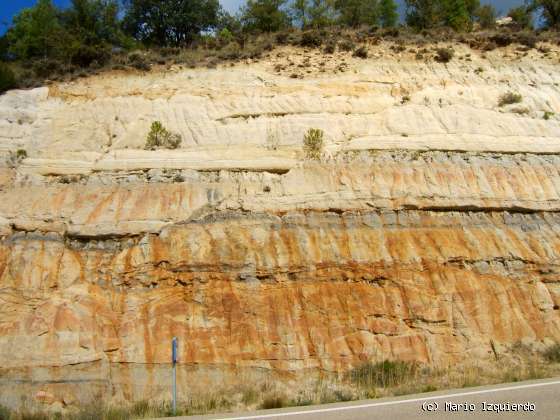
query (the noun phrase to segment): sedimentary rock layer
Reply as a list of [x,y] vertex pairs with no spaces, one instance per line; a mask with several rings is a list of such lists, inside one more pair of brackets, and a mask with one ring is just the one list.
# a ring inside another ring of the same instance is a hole
[[[457,46],[457,59],[447,65],[392,55],[386,50],[374,52],[364,61],[337,53],[331,60],[345,60],[345,73],[313,72],[302,81],[274,71],[278,60],[307,54],[320,61],[319,53],[283,50],[263,62],[211,70],[174,68],[144,75],[116,73],[24,92],[10,92],[0,98],[0,147],[8,159],[0,174],[0,402],[15,406],[21,396],[47,390],[67,404],[93,397],[123,399],[165,398],[171,337],[179,337],[180,382],[183,390],[239,381],[247,375],[293,377],[320,372],[341,373],[365,360],[402,359],[440,366],[504,358],[518,340],[537,350],[560,341],[560,123],[560,100],[555,46],[547,59],[536,55],[503,57],[504,49],[482,55]],[[184,137],[180,150],[143,150],[148,127],[156,119]],[[319,163],[306,160],[302,152],[303,133],[311,127],[325,130],[325,147]],[[520,91],[523,104],[499,107],[498,96],[508,91]]]
[[222,366],[226,368],[259,368],[296,373],[311,369],[341,371],[362,360],[396,358],[440,365],[492,357],[491,340],[498,351],[522,339],[544,344],[560,339],[560,217],[556,214],[529,214],[454,212],[390,211],[350,213],[289,213],[283,216],[234,213],[212,215],[198,221],[166,227],[161,233],[128,240],[75,241],[56,235],[21,234],[12,236],[2,245],[1,334],[0,353],[11,356],[3,360],[3,370],[61,367],[99,362],[113,364],[132,363],[145,366],[169,362],[169,338],[176,335],[181,341],[180,361],[183,365]]

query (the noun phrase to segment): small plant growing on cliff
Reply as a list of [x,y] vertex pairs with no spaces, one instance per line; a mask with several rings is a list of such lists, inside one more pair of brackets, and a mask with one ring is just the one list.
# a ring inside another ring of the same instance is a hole
[[320,160],[324,145],[324,132],[320,129],[309,129],[304,136],[303,147],[304,152],[307,159],[314,160]]
[[508,92],[500,96],[498,103],[499,108],[500,107],[504,107],[503,106],[522,102],[522,95],[518,93],[512,92]]
[[172,133],[163,127],[162,122],[156,121],[152,123],[150,131],[147,137],[145,148],[147,150],[154,150],[159,148],[176,149],[181,145],[182,139],[179,134]]
[[451,61],[454,56],[454,50],[450,48],[438,48],[436,52],[435,60],[440,63],[447,63]]
[[554,116],[554,113],[549,111],[545,111],[543,116],[544,120],[548,120]]
[[13,168],[17,167],[23,160],[27,158],[27,154],[26,150],[22,149],[19,149],[14,152],[15,151],[9,151],[8,153],[7,164],[8,167]]

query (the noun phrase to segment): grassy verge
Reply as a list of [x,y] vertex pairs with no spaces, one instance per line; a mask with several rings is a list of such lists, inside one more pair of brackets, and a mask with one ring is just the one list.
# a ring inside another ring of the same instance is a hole
[[[179,401],[177,415],[191,415],[221,412],[301,406],[404,395],[447,389],[460,388],[544,378],[560,375],[560,343],[539,354],[520,344],[515,344],[506,359],[496,355],[495,361],[477,365],[454,366],[446,368],[435,368],[411,362],[397,361],[365,362],[342,375],[283,383],[264,382],[257,384],[246,384],[218,389],[209,394],[193,395],[186,401]],[[106,405],[99,401],[90,405],[65,409],[63,413],[49,413],[25,408],[15,411],[0,406],[0,420],[45,420],[49,419],[74,420],[124,420],[172,416],[171,404],[167,402],[155,402],[142,401],[119,407]]]

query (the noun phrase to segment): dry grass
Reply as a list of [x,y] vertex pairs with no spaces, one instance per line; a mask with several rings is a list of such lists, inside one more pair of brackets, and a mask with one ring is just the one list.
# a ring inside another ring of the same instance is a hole
[[[453,389],[550,377],[560,375],[560,344],[556,344],[539,353],[527,345],[516,343],[504,353],[495,352],[495,362],[485,362],[479,365],[453,365],[448,367],[436,368],[416,363],[400,361],[365,362],[340,376],[324,376],[312,379],[301,378],[290,383],[276,382],[270,380],[260,383],[245,382],[240,386],[218,389],[214,389],[211,393],[191,395],[187,400],[179,401],[177,415],[207,414],[219,412],[277,408],[320,404],[430,392],[442,389]],[[153,402],[141,401],[128,406],[114,407],[103,405],[100,398],[96,404],[66,410],[64,414],[47,414],[43,412],[35,412],[25,407],[15,413],[0,405],[0,420],[37,420],[50,419],[73,420],[123,420],[172,416],[171,404],[167,402]]]
[[[275,50],[278,46],[295,48],[300,53],[318,55],[327,66],[330,62],[329,56],[336,52],[346,59],[351,58],[355,50],[356,57],[362,58],[379,53],[386,55],[399,54],[399,58],[408,55],[410,59],[430,60],[432,56],[426,54],[428,45],[434,46],[436,53],[434,59],[443,63],[447,62],[454,57],[449,45],[454,44],[461,50],[459,43],[481,53],[505,48],[518,59],[526,56],[532,50],[540,59],[555,60],[559,58],[560,36],[558,32],[541,31],[537,33],[508,31],[504,29],[480,31],[465,34],[443,29],[437,29],[418,32],[405,28],[393,30],[335,28],[322,31],[303,31],[293,29],[273,34],[222,37],[204,36],[188,47],[180,48],[154,48],[115,52],[103,63],[94,62],[88,67],[80,67],[50,59],[40,59],[27,62],[15,62],[8,65],[15,74],[17,86],[24,88],[40,86],[51,81],[67,81],[111,71],[142,72],[168,69],[172,66],[199,67],[213,67],[267,59],[276,54]],[[310,69],[303,68],[296,71],[292,67],[285,77],[295,73],[296,77],[308,74]],[[319,67],[318,74],[326,70]],[[345,71],[337,67],[336,71]]]

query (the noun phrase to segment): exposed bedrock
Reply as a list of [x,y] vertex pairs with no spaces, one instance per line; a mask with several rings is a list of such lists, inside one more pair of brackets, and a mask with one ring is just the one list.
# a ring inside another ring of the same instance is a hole
[[[542,351],[560,340],[560,79],[556,63],[532,50],[522,57],[513,49],[479,53],[456,45],[456,58],[448,65],[393,56],[384,43],[371,47],[368,61],[338,53],[330,57],[335,64],[344,59],[345,74],[317,71],[297,80],[274,71],[278,60],[310,54],[312,63],[324,59],[315,52],[285,49],[261,62],[213,70],[173,68],[141,75],[117,72],[28,91],[12,91],[0,97],[0,154],[8,160],[0,168],[0,404],[18,405],[22,396],[34,401],[41,390],[67,405],[93,398],[120,400],[169,399],[170,338],[179,337],[179,389],[216,389],[217,385],[262,379],[309,377],[318,373],[342,373],[366,360],[405,359],[436,366],[458,366],[507,358],[517,341]],[[179,150],[144,150],[147,131],[155,119],[184,138]],[[302,151],[303,135],[310,127],[323,129],[325,144],[320,163],[305,160]],[[521,93],[522,103],[498,107],[499,96],[509,91]]]
[[[102,362],[107,373],[129,363],[151,369],[150,365],[168,363],[170,337],[177,336],[181,341],[180,362],[189,367],[262,368],[277,372],[301,373],[310,369],[342,371],[363,360],[396,358],[440,365],[493,358],[491,342],[500,350],[522,339],[545,346],[560,338],[560,215],[543,213],[529,214],[405,211],[349,213],[289,213],[279,217],[265,214],[219,213],[194,222],[166,227],[158,234],[147,235],[131,240],[76,241],[56,235],[15,234],[4,242],[1,249],[2,282],[0,316],[2,320],[0,353],[6,355],[2,367],[8,379],[24,369],[28,378],[44,379],[45,373],[36,367],[52,367],[64,372],[64,367],[83,365],[86,372]],[[135,398],[147,397],[146,376],[128,393]],[[8,386],[12,381],[5,378],[0,386]]]

